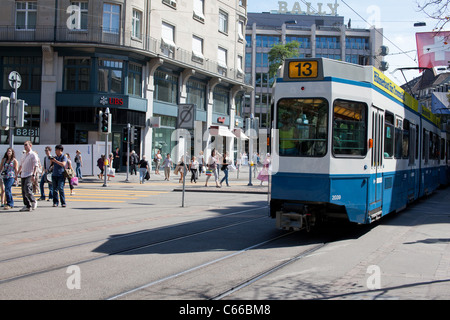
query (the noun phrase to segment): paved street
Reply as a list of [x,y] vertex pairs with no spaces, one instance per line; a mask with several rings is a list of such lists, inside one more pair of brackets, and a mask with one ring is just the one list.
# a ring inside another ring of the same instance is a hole
[[[75,195],[67,197],[68,208],[53,208],[49,201],[40,202],[36,211],[21,214],[17,210],[0,212],[0,299],[130,299],[175,300],[236,299],[240,300],[351,299],[450,299],[450,210],[447,204],[450,199],[450,189],[439,190],[429,198],[418,202],[399,214],[386,218],[371,226],[328,226],[314,233],[280,231],[275,228],[275,221],[267,217],[267,186],[248,186],[248,172],[236,181],[236,173],[231,173],[230,188],[203,187],[204,177],[196,184],[186,183],[185,207],[181,207],[182,195],[180,184],[176,180],[168,182],[152,174],[150,181],[142,185],[137,182],[136,176],[130,176],[130,182],[124,182],[126,176],[119,173],[105,188],[97,177],[87,177],[75,190]],[[16,196],[18,205],[21,197]]]

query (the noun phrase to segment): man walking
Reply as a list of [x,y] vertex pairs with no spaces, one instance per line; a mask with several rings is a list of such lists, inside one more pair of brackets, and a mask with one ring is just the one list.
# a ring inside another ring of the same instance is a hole
[[44,188],[46,183],[48,184],[49,194],[49,200],[53,200],[53,184],[48,181],[47,177],[50,173],[50,169],[52,164],[51,161],[51,153],[52,149],[49,145],[45,148],[45,152],[46,156],[44,158],[43,172],[40,183],[40,197],[38,201],[42,200],[43,202],[45,199],[45,190]]
[[24,144],[25,153],[23,153],[20,163],[19,171],[21,178],[21,184],[24,207],[19,211],[31,211],[37,208],[37,203],[34,197],[33,192],[33,183],[35,182],[36,172],[38,168],[39,164],[39,160],[37,155],[32,149],[32,145],[31,141],[26,141]]

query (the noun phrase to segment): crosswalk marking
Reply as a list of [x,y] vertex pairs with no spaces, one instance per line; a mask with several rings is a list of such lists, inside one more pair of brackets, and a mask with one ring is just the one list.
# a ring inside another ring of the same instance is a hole
[[[167,193],[169,191],[134,190],[112,189],[99,189],[103,187],[99,187],[98,189],[94,188],[74,188],[75,194],[71,195],[69,188],[65,188],[65,193],[66,201],[71,202],[86,202],[109,203],[123,203],[129,200],[138,200],[136,199]],[[12,190],[14,200],[22,201],[22,195],[20,187],[13,187]],[[40,196],[39,193],[34,195],[37,199]],[[48,196],[48,190],[46,187],[46,193]]]

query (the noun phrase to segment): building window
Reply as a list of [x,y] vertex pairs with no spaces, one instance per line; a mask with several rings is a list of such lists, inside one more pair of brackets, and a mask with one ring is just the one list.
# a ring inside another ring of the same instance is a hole
[[243,57],[239,55],[237,57],[237,67],[236,65],[237,73],[237,77],[241,77],[241,79],[244,75],[243,66]]
[[98,69],[98,91],[101,92],[113,93],[122,94],[123,92],[122,86],[123,80],[123,61],[100,59]]
[[204,0],[194,0],[193,14],[193,18],[202,22],[206,21],[205,20],[204,11]]
[[133,38],[142,39],[142,30],[141,26],[142,16],[142,12],[137,10],[133,9],[132,24],[132,36]]
[[338,37],[320,37],[320,36],[316,38],[316,48],[323,49],[340,49],[340,41]]
[[36,30],[37,10],[37,1],[17,1],[16,4],[16,30]]
[[200,38],[196,36],[193,36],[192,41],[192,60],[196,62],[202,63],[204,59],[203,52],[203,39]]
[[104,3],[103,8],[103,32],[117,34],[119,34],[120,26],[120,5],[119,5]]
[[161,45],[161,49],[163,54],[169,57],[173,58],[174,56],[174,52],[176,47],[174,39],[175,31],[175,27],[171,25],[164,22],[162,24]]
[[219,31],[223,33],[228,33],[228,14],[225,12],[221,10],[219,10]]
[[90,91],[90,82],[91,62],[90,58],[64,58],[64,91]]
[[245,24],[243,20],[240,19],[238,22],[238,41],[244,41],[245,38],[244,35]]
[[187,91],[187,103],[191,104],[195,104],[197,109],[200,110],[206,110],[206,84],[203,83],[198,81],[192,80],[188,80],[186,87]]
[[218,73],[220,73],[222,75],[226,76],[227,70],[227,50],[223,48],[219,47],[218,50]]
[[70,22],[71,30],[87,30],[88,28],[88,2],[75,1],[71,1],[71,10],[70,17],[73,19]]
[[311,47],[310,38],[306,37],[287,36],[286,37],[286,43],[291,43],[289,42],[297,41],[299,44],[299,48],[304,49],[310,49]]
[[213,92],[213,111],[214,113],[223,114],[229,114],[229,92],[227,89],[217,86],[216,86]]
[[162,4],[163,3],[175,9],[177,6],[177,1],[175,0],[162,0]]
[[142,95],[142,66],[134,63],[130,63],[129,65],[128,72],[128,94],[141,97]]
[[177,98],[178,76],[167,73],[160,71],[156,71],[154,75],[154,86],[155,84],[154,99],[160,101],[176,104],[177,102]]
[[281,38],[278,36],[257,35],[256,35],[256,47],[262,47],[269,48],[273,46],[274,45],[281,43]]
[[2,61],[3,63],[2,69],[3,73],[3,90],[11,90],[8,80],[8,76],[12,71],[16,71],[20,74],[22,79],[22,83],[20,89],[22,91],[41,91],[42,63],[42,57],[25,57],[15,56],[13,57],[3,57]]

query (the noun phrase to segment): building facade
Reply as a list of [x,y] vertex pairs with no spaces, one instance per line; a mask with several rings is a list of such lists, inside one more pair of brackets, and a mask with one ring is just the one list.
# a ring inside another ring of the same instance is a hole
[[[246,0],[220,1],[191,0],[187,1],[165,0],[148,1],[144,0],[62,1],[45,0],[25,1],[17,0],[4,3],[0,15],[0,95],[9,97],[11,92],[7,79],[9,73],[14,70],[21,74],[23,81],[17,97],[26,101],[27,121],[24,129],[15,132],[15,143],[29,139],[38,144],[90,144],[104,140],[98,129],[98,113],[108,108],[112,114],[112,148],[127,149],[124,140],[124,128],[129,124],[137,128],[137,140],[131,147],[139,154],[151,158],[158,149],[163,154],[172,152],[176,142],[172,135],[177,126],[178,104],[193,104],[196,110],[194,126],[191,130],[191,154],[197,154],[215,140],[222,130],[210,131],[218,126],[226,127],[227,132],[243,126],[242,112],[244,92],[250,88],[244,81],[245,27],[247,21]],[[8,133],[2,130],[1,143],[8,143]],[[234,146],[231,140],[228,151],[233,152]],[[126,165],[125,153],[120,164]]]
[[296,14],[285,12],[248,13],[248,22],[246,30],[246,45],[245,70],[247,83],[254,87],[254,91],[248,95],[245,102],[244,117],[252,113],[260,121],[260,128],[268,128],[270,121],[270,112],[271,90],[274,79],[269,77],[269,69],[268,54],[272,46],[280,43],[285,44],[296,40],[300,45],[298,51],[298,58],[329,58],[362,65],[373,65],[380,68],[381,62],[380,49],[382,45],[382,29],[352,29],[349,22],[345,25],[343,17],[337,15],[336,6],[331,12],[313,11],[309,6],[307,11]]

